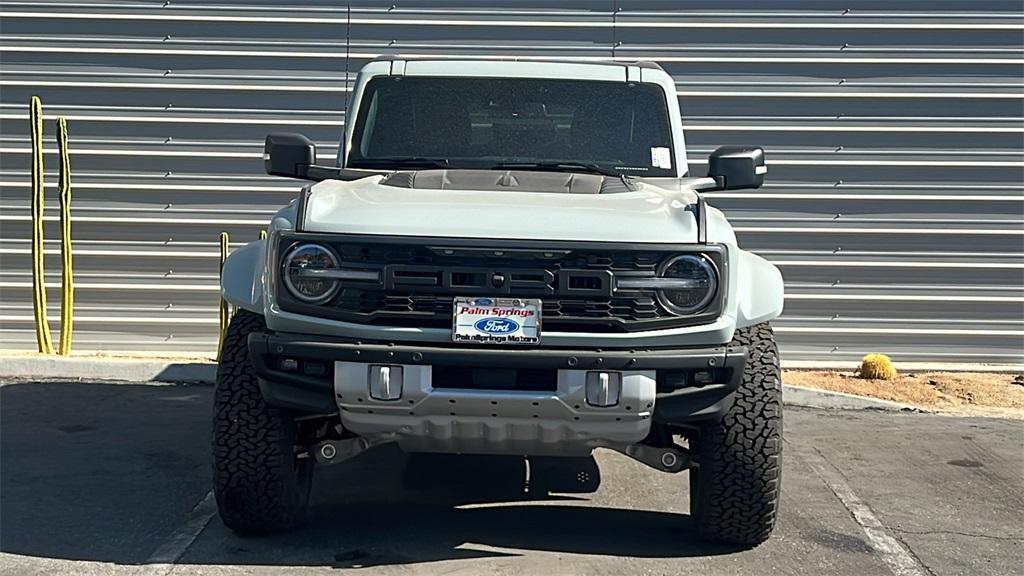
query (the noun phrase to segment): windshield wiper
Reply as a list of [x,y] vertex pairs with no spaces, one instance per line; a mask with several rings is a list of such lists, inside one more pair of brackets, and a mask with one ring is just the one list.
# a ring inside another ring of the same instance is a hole
[[510,170],[519,169],[564,172],[585,172],[598,174],[611,177],[619,178],[625,176],[613,170],[608,169],[592,163],[574,162],[512,162],[500,163],[492,166],[491,170]]
[[373,168],[377,169],[382,168],[447,168],[449,165],[449,160],[445,158],[411,157],[379,157],[375,158],[366,158],[353,161],[347,168]]

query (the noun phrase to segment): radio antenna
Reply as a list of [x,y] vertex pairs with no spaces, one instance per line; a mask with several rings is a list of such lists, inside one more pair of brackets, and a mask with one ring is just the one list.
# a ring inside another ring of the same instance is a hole
[[351,2],[348,2],[346,13],[346,32],[345,55],[345,90],[344,103],[343,107],[344,127],[338,154],[337,164],[341,167],[345,154],[345,150],[347,139],[344,135],[347,133],[349,124],[348,111],[349,102],[351,98],[349,75],[351,32]]

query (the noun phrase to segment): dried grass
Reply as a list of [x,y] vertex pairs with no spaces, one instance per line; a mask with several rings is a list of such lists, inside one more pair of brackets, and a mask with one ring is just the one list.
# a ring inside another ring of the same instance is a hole
[[993,414],[1024,418],[1024,376],[1011,374],[956,372],[933,372],[901,375],[891,380],[865,379],[851,373],[832,371],[818,371],[786,370],[782,380],[787,384],[867,396],[912,405],[923,409],[971,414]]

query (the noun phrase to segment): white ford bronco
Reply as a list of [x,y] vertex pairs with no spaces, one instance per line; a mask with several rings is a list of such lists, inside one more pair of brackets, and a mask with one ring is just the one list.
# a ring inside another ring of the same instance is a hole
[[[782,415],[778,352],[769,323],[783,310],[783,281],[776,267],[739,247],[724,214],[706,204],[701,191],[758,188],[767,172],[761,148],[725,146],[711,154],[706,177],[689,175],[681,114],[672,78],[656,64],[390,59],[370,61],[359,73],[350,97],[346,125],[335,166],[317,165],[314,143],[299,134],[271,134],[266,138],[264,161],[269,174],[313,181],[271,219],[266,238],[234,251],[223,266],[222,297],[238,308],[222,344],[214,403],[213,452],[214,492],[224,524],[241,533],[269,532],[293,525],[307,504],[314,467],[342,462],[374,446],[393,442],[406,452],[511,455],[561,462],[589,461],[594,448],[613,449],[665,473],[688,471],[690,511],[699,536],[713,541],[755,546],[771,535],[780,497]],[[572,474],[571,479],[587,484],[590,474]],[[552,491],[573,491],[570,481]]]

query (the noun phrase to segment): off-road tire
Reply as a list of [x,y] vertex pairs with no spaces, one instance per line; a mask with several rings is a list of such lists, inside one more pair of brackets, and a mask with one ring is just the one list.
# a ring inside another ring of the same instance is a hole
[[293,413],[267,405],[262,396],[248,354],[247,337],[251,333],[265,329],[264,317],[240,309],[232,319],[222,346],[214,395],[212,447],[213,455],[213,486],[219,513],[223,523],[236,532],[247,534],[268,533],[287,529],[300,518],[307,505],[312,476],[312,459],[296,457],[296,426]]
[[731,346],[745,346],[748,350],[748,360],[732,406],[721,419],[703,427],[696,441],[698,467],[690,470],[691,513],[699,535],[706,540],[719,543],[755,546],[767,540],[775,525],[780,497],[782,436],[782,405],[779,357],[772,330],[767,323],[736,330]]

